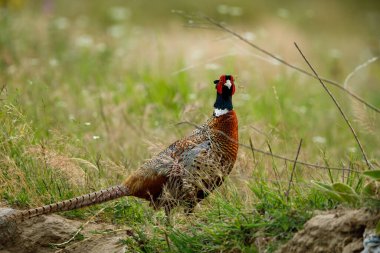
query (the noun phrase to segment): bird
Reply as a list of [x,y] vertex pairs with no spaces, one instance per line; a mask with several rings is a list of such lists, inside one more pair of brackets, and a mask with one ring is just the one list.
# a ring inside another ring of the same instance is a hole
[[203,125],[197,126],[188,136],[174,142],[165,149],[147,161],[130,175],[126,179],[123,183],[109,188],[52,204],[26,210],[15,210],[11,209],[0,214],[0,225],[10,221],[15,222],[22,221],[37,216],[76,209],[108,201],[125,196],[132,196],[148,200],[155,210],[163,208],[168,216],[174,207],[183,206],[186,213],[191,213],[199,202],[208,196],[215,188],[219,187],[230,173],[237,159],[238,147],[238,123],[237,116],[233,108],[232,97],[235,92],[235,83],[232,75],[222,75],[219,79],[214,81],[216,92],[216,98],[212,115]]

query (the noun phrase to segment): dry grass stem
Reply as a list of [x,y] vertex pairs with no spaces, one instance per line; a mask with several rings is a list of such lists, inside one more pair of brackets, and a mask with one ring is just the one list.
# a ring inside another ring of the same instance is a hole
[[364,159],[369,169],[372,169],[372,166],[368,160],[366,154],[358,137],[355,131],[347,117],[343,111],[340,105],[333,95],[324,83],[307,59],[301,50],[298,46],[297,43],[294,43],[297,49],[300,53],[303,58],[313,72],[315,76],[329,95],[334,102],[351,131],[360,149]]
[[4,92],[7,86],[7,85],[8,84],[4,83],[1,88],[0,91],[0,95]]
[[[288,201],[289,199],[289,195],[292,183],[293,183],[293,179],[296,166],[298,158],[301,148],[303,140],[301,138],[298,148],[297,153],[295,159],[295,163],[294,161],[293,166],[289,182],[287,191],[286,191],[285,195],[287,198]],[[343,172],[344,174],[344,171]]]
[[[219,28],[221,30],[230,34],[254,48],[267,55],[279,62],[297,71],[313,78],[317,79],[312,73],[307,71],[288,62],[275,55],[251,42],[245,38],[241,35],[230,29],[221,23],[207,16],[201,16],[204,20],[208,21],[212,25]],[[347,89],[342,85],[335,81],[320,77],[321,80],[334,86],[345,92],[354,98],[367,106],[378,113],[380,113],[380,109],[366,101],[351,91]],[[197,24],[194,24],[193,27],[198,28]],[[199,28],[208,28],[203,26]]]
[[[62,242],[63,243],[51,244],[51,245],[55,247],[62,247],[66,245],[72,241],[75,240],[76,236],[83,230],[85,226],[89,224],[94,218],[104,211],[107,207],[107,206],[101,209],[97,212],[78,228],[78,229],[71,238],[66,241]],[[61,252],[61,250],[60,250],[56,252]]]
[[372,63],[379,59],[379,57],[372,57],[372,58],[361,64],[356,67],[352,72],[348,74],[344,82],[344,88],[348,89],[348,83],[349,81],[357,72],[366,67]]
[[[26,154],[32,155],[39,160],[45,164],[45,167],[49,167],[54,168],[54,172],[56,172],[70,182],[71,185],[84,186],[85,184],[85,171],[74,161],[79,161],[83,163],[86,162],[82,159],[76,158],[71,158],[64,155],[58,153],[43,146],[32,146],[27,149]],[[88,164],[89,162],[85,163]]]
[[[255,151],[262,154],[273,157],[274,158],[294,163],[295,161],[296,160],[292,159],[279,155],[269,152],[243,144],[239,142],[239,146],[249,149],[252,151]],[[305,166],[319,169],[336,170],[340,171],[344,170],[345,171],[349,171],[353,172],[360,173],[359,171],[347,168],[334,167],[318,165],[317,164],[313,164],[301,161],[297,161],[297,163]],[[201,127],[191,122],[187,121],[183,121],[176,124],[174,125],[178,126],[181,125],[186,124],[190,125],[198,129],[201,129]],[[220,133],[225,135],[225,137],[230,138],[222,132]]]
[[255,155],[254,148],[251,137],[249,140],[249,141],[252,153],[254,163],[256,163],[256,159]]
[[376,115],[370,112],[361,104],[356,101],[352,100],[352,111],[354,119],[354,123],[355,122],[359,125],[361,129],[372,135],[377,136],[377,131],[378,129],[376,121]]

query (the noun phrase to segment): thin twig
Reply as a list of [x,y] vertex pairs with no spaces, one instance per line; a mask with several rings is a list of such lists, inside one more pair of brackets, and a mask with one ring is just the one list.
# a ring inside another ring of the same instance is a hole
[[252,141],[251,137],[250,139],[249,137],[249,141],[252,153],[254,163],[256,163],[256,159],[255,155],[254,148]]
[[101,118],[105,126],[106,132],[108,135],[110,132],[110,130],[106,115],[104,111],[104,107],[103,100],[101,96],[99,96],[99,109]]
[[219,30],[219,28],[215,28],[210,26],[202,25],[195,25],[191,24],[187,24],[185,25],[184,26],[184,27],[189,28],[201,29],[214,30]]
[[[248,145],[243,144],[239,142],[237,142],[239,146],[252,150],[259,153],[279,159],[294,163],[296,161],[295,160],[279,155],[265,151],[262,150],[254,147],[251,147]],[[362,172],[356,170],[344,168],[334,167],[325,166],[314,164],[309,163],[301,161],[297,161],[297,163],[305,166],[319,169],[336,170],[340,171],[342,170],[349,171],[357,173],[361,173]],[[200,130],[203,128],[191,122],[187,121],[181,121],[183,122],[176,123],[175,126],[186,124],[190,125]],[[225,137],[230,139],[232,141],[236,141],[225,134],[225,133],[220,131]]]
[[[362,173],[361,172],[356,170],[344,168],[334,167],[330,167],[314,164],[309,163],[301,161],[297,161],[297,163],[308,167],[311,167],[319,169],[328,169],[342,171],[340,170],[350,171],[358,173]],[[261,150],[256,148],[253,148],[253,150],[259,153],[279,159],[290,162],[295,162],[295,160],[279,155]],[[249,149],[251,149],[251,147],[247,145],[240,143],[238,144],[243,147]]]
[[50,245],[56,247],[61,247],[66,245],[75,239],[79,233],[83,230],[85,226],[89,224],[94,218],[104,211],[107,207],[107,206],[99,210],[96,214],[89,218],[86,222],[82,224],[71,238],[61,243],[53,244]]
[[[274,159],[272,149],[270,144],[268,140],[266,142],[270,153],[272,157],[272,168],[274,172],[276,180],[277,181],[281,180],[280,179],[279,172],[278,174],[277,166]],[[280,193],[281,195],[281,185],[278,181],[277,186]]]
[[168,246],[169,251],[171,251],[171,247],[169,239],[167,232],[168,231],[164,231],[165,238],[167,246]]
[[295,170],[298,158],[301,148],[303,140],[301,139],[299,144],[296,156],[295,161],[293,164],[293,166],[289,182],[287,191],[286,191],[285,195],[288,201],[289,199],[289,195],[292,183]]
[[268,134],[267,134],[259,129],[253,126],[250,126],[250,128],[251,128],[257,132],[261,134],[267,138],[268,138]]
[[[251,42],[247,39],[243,37],[243,36],[228,28],[224,25],[207,16],[202,17],[213,25],[230,34],[254,48],[263,53],[283,64],[304,74],[314,78],[317,79],[317,77],[311,73],[286,61],[264,49]],[[380,113],[380,109],[366,101],[351,91],[347,89],[342,85],[335,81],[320,77],[321,80],[334,86],[335,86],[348,94],[365,105],[378,113]]]
[[346,116],[338,102],[330,91],[324,83],[322,79],[320,78],[315,70],[309,62],[301,50],[298,46],[297,43],[294,43],[297,49],[307,64],[313,72],[315,76],[319,81],[325,90],[329,95],[339,110],[344,119],[351,131],[355,139],[358,144],[361,151],[364,159],[369,169],[372,169],[372,165],[369,162],[367,158],[366,154],[358,137],[350,122]]
[[[349,180],[351,175],[350,172],[351,171],[348,171],[347,180],[347,184],[349,184]],[[352,163],[350,160],[349,167],[352,167]],[[342,182],[344,182],[343,180]]]

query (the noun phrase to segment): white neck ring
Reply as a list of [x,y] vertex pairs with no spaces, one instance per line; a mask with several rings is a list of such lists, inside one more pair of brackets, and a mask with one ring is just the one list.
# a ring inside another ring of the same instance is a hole
[[227,113],[228,113],[229,110],[227,109],[222,109],[214,108],[214,115],[217,117],[221,116]]

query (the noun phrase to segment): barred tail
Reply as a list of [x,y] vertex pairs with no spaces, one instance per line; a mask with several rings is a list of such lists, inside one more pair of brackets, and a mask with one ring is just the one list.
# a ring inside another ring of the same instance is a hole
[[5,218],[5,220],[9,220],[18,221],[28,219],[45,214],[49,214],[57,212],[77,209],[88,206],[101,203],[125,196],[129,196],[129,192],[128,188],[122,185],[117,185],[119,186],[114,186],[107,189],[73,198],[71,199],[56,203],[47,205],[40,207],[22,211],[18,211],[10,213],[7,217],[0,217],[1,218]]

